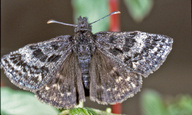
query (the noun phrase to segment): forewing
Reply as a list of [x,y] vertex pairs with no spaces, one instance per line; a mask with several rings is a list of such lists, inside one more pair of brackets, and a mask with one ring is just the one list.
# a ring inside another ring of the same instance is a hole
[[137,31],[132,31],[134,32],[104,32],[96,33],[95,36],[96,46],[105,54],[109,57],[113,58],[115,61],[119,63],[126,68],[135,72],[141,74],[145,77],[146,77],[151,73],[159,68],[163,63],[166,59],[167,56],[170,52],[172,48],[173,39],[167,36],[163,35],[153,34]]
[[75,57],[75,53],[74,55],[73,53],[69,55],[62,65],[62,66],[61,70],[58,71],[55,77],[52,78],[49,83],[44,86],[43,87],[43,88],[39,90],[35,93],[37,98],[41,101],[52,105],[58,108],[63,108],[68,109],[73,107],[79,103],[80,102],[85,101],[85,98],[81,73],[78,63],[77,57]]
[[116,64],[114,60],[112,60],[104,54],[98,50],[96,50],[96,51],[92,58],[90,69],[90,74],[91,78],[90,83],[90,98],[92,101],[96,101],[101,104],[112,104],[119,103],[125,100],[130,97],[131,97],[139,91],[142,85],[142,78],[140,74],[134,73],[130,71],[125,70],[122,66],[117,63]]
[[72,44],[71,44],[70,40],[72,37],[68,35],[64,35],[66,36],[60,36],[47,41],[40,42],[35,44],[30,44],[23,47],[16,51],[9,53],[11,54],[4,55],[1,59],[1,67],[3,68],[6,75],[10,80],[11,82],[17,86],[26,90],[29,90],[34,91],[40,88],[45,84],[53,77],[60,67],[63,61],[64,61],[71,51]]

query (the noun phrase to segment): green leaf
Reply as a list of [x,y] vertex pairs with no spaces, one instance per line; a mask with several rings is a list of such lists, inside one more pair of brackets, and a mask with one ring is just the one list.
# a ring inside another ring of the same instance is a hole
[[58,111],[54,108],[46,104],[42,103],[36,99],[34,95],[32,93],[21,91],[15,91],[9,88],[5,87],[1,88],[1,113],[4,115],[38,115],[57,115],[58,113]]
[[96,109],[90,108],[93,110],[99,115],[122,115],[120,114],[116,114],[110,113],[106,110],[107,111],[103,111]]
[[109,113],[105,111],[98,110],[98,109],[89,108],[85,107],[87,108],[74,108],[69,110],[65,110],[60,113],[59,115],[121,115],[119,114],[115,114]]
[[151,0],[124,0],[125,4],[126,4],[127,8],[131,15],[133,19],[137,22],[141,22],[147,15],[148,13],[149,15],[150,9],[151,11],[153,5],[153,1]]
[[[90,23],[99,19],[109,14],[108,7],[108,1],[106,0],[72,0],[72,4],[74,9],[74,20],[77,24],[77,20],[79,16],[86,17],[88,18],[88,22]],[[92,27],[92,31],[93,33],[101,31],[105,31],[108,30],[109,20],[109,18],[105,18],[105,19],[93,24]]]
[[99,115],[97,113],[90,109],[84,108],[74,108],[69,111],[69,115]]
[[166,112],[166,110],[164,106],[163,101],[158,93],[154,91],[150,90],[146,91],[145,90],[143,94],[142,95],[141,100],[141,104],[144,115],[167,115]]
[[168,108],[168,113],[169,111],[170,115],[192,115],[192,98],[189,96],[183,96],[181,97],[175,101],[169,104],[167,108]]
[[179,107],[191,113],[192,115],[192,97],[188,96],[182,96],[179,102]]
[[87,108],[85,109],[87,109],[89,114],[94,115],[98,115],[93,109],[85,107]]

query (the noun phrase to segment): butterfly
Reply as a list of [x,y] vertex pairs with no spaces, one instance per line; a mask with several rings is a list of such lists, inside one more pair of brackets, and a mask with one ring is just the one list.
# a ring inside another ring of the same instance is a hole
[[[89,24],[86,17],[79,17],[77,25],[63,23],[51,20],[49,23],[58,23],[75,27],[75,32],[74,36],[66,35],[59,36],[46,41],[27,45],[2,57],[1,60],[1,66],[4,70],[4,72],[11,82],[20,88],[33,92],[40,101],[47,103],[58,108],[64,108],[68,109],[72,108],[81,102],[85,102],[85,97],[89,96],[92,101],[96,101],[100,104],[111,104],[120,103],[133,96],[142,88],[142,77],[146,77],[158,69],[166,59],[172,48],[173,39],[165,35],[153,34],[139,31],[123,32],[99,32],[94,35],[91,31],[91,25],[97,21]],[[106,16],[118,13],[120,12],[114,12]]]

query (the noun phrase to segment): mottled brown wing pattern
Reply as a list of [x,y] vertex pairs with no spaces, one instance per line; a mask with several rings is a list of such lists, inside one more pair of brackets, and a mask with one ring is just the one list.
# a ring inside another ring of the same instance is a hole
[[100,32],[95,34],[95,40],[98,48],[105,54],[109,57],[111,57],[117,62],[129,70],[133,71],[146,77],[151,73],[152,73],[160,67],[166,59],[172,48],[173,39],[167,36],[163,35],[153,34],[137,31],[132,31],[134,32]]
[[48,103],[58,108],[64,108],[68,109],[73,107],[79,103],[80,102],[85,101],[85,98],[83,85],[81,72],[79,67],[78,64],[77,58],[74,53],[71,53],[66,59],[59,70],[58,71],[55,77],[51,79],[49,83],[48,83],[41,89],[36,92],[36,96],[40,101]]
[[[52,20],[48,21],[48,23],[56,23],[73,26],[75,27],[75,33],[74,37],[67,35],[57,37],[50,40],[24,46],[18,50],[5,55],[1,58],[1,67],[3,68],[6,75],[13,84],[23,89],[32,91],[40,101],[44,102],[59,108],[71,109],[80,102],[85,101],[85,96],[90,96],[90,99],[101,104],[109,104],[120,103],[138,92],[142,86],[142,76],[146,77],[151,73],[152,73],[160,67],[166,59],[172,48],[173,39],[164,35],[152,34],[138,31],[128,32],[100,32],[93,35],[91,31],[91,25],[99,20],[89,24],[86,17],[78,17],[78,25],[68,24]],[[118,12],[112,12],[110,15],[120,13]]]
[[62,63],[69,54],[71,51],[72,44],[71,44],[70,40],[72,37],[68,35],[64,35],[66,36],[60,36],[47,41],[40,42],[35,44],[30,44],[23,47],[16,51],[9,53],[11,54],[4,55],[1,59],[1,67],[4,68],[6,76],[9,78],[12,83],[21,88],[27,90],[34,91],[39,89],[49,81],[55,74],[60,67]]
[[108,57],[100,51],[98,50],[96,50],[96,51],[92,58],[90,69],[90,74],[91,78],[90,83],[90,99],[93,101],[95,101],[101,104],[110,104],[119,103],[123,101],[132,96],[139,91],[142,85],[142,78],[140,74],[134,73],[130,71],[127,71],[123,68],[117,63],[112,59],[109,57]]

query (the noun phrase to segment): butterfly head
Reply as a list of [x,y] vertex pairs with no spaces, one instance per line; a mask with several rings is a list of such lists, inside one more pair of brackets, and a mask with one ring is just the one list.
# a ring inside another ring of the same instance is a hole
[[83,17],[82,19],[81,15],[78,19],[78,24],[76,28],[75,27],[75,32],[82,31],[91,31],[91,26],[88,22],[86,17]]

